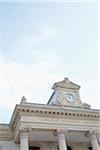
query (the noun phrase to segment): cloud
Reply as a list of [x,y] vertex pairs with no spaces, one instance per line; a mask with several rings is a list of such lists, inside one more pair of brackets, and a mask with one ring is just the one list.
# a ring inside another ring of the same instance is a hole
[[[49,48],[50,51],[46,51],[46,49],[43,49],[39,56],[38,55],[38,51],[36,54],[38,60],[39,58],[39,61],[37,61],[33,64],[27,64],[29,65],[14,63],[16,62],[11,62],[7,63],[1,62],[0,69],[0,80],[0,102],[1,112],[2,116],[5,116],[5,112],[7,115],[7,111],[10,110],[9,114],[8,112],[9,117],[7,117],[7,119],[11,117],[12,113],[14,108],[17,103],[20,103],[21,99],[21,98],[24,94],[28,100],[27,99],[28,102],[39,103],[47,103],[53,91],[51,90],[52,86],[55,81],[55,79],[58,79],[59,80],[63,78],[59,73],[59,76],[56,72],[52,72],[59,66],[59,58],[57,55],[56,50],[52,50],[52,52]],[[4,119],[2,118],[1,118],[2,120]]]
[[[51,89],[54,83],[58,81],[63,80],[64,76],[64,75],[61,74],[54,71],[52,71],[52,69],[57,69],[55,68],[59,66],[59,64],[57,61],[55,64],[54,59],[51,61],[52,54],[50,58],[48,55],[49,59],[42,59],[41,61],[34,64],[26,65],[18,64],[13,62],[9,63],[4,63],[0,66],[1,74],[0,87],[0,99],[1,115],[2,115],[1,119],[6,122],[10,119],[14,108],[16,104],[20,103],[21,99],[21,98],[24,94],[25,96],[26,97],[28,102],[37,103],[47,103],[53,91]],[[96,90],[96,85],[96,81],[92,80],[92,77],[91,79],[91,83],[90,85],[90,80],[83,80],[82,78],[76,77],[76,83],[80,80],[82,84],[81,95],[82,101],[90,104],[94,103],[93,107],[98,109],[99,105],[99,101],[98,103],[98,107],[97,108],[97,103],[95,103],[97,100],[95,96]],[[6,119],[6,114],[8,114],[7,118]],[[56,56],[53,56],[53,58],[56,58]],[[95,87],[90,86],[93,85],[95,86]],[[50,55],[49,51],[48,54],[49,55]],[[75,79],[75,77],[72,78]]]
[[56,38],[54,37],[57,37],[60,33],[60,32],[57,28],[51,27],[47,26],[49,25],[44,25],[44,26],[40,28],[40,32],[38,33],[35,34],[37,35],[33,35],[29,37],[24,38],[24,43],[25,43],[27,47],[32,48],[37,46],[41,46],[39,45],[41,44],[48,41],[48,40],[52,40]]
[[[6,54],[4,55],[7,55],[7,58],[9,62],[14,61],[17,63],[22,64],[20,63],[27,64],[34,63],[38,61],[40,62],[42,58],[42,64],[45,60],[49,59],[49,61],[56,60],[57,56],[56,58],[54,58],[57,54],[58,56],[58,50],[55,49],[55,45],[54,47],[51,42],[52,41],[54,42],[59,35],[60,33],[58,29],[53,27],[49,27],[49,25],[44,25],[46,26],[41,25],[43,26],[39,27],[38,31],[37,31],[33,33],[32,31],[31,35],[27,35],[23,36],[14,49],[13,48],[11,52],[9,48],[9,53],[6,53],[6,49],[5,52]],[[47,60],[46,63],[48,63]],[[51,60],[50,58],[51,56]]]

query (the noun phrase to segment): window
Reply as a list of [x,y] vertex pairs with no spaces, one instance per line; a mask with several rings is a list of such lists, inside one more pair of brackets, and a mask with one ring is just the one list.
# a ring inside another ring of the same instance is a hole
[[35,146],[31,146],[30,148],[29,146],[29,150],[40,150],[40,147]]

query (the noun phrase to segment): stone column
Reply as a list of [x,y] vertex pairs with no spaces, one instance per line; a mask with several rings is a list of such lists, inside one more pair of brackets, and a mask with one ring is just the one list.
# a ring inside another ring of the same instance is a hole
[[92,147],[93,150],[100,150],[100,146],[99,146],[96,134],[96,131],[90,131],[90,140]]
[[66,142],[65,137],[65,131],[63,129],[59,129],[58,131],[57,129],[57,134],[58,140],[59,150],[67,150]]
[[97,131],[97,135],[99,146],[100,144],[100,131]]
[[28,132],[24,131],[20,131],[20,150],[29,150],[28,136]]

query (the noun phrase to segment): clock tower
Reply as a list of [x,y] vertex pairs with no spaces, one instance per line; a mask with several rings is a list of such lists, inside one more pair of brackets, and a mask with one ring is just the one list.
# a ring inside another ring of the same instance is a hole
[[90,105],[86,104],[87,103],[82,103],[79,92],[80,88],[80,86],[72,82],[67,78],[64,78],[64,80],[56,83],[55,82],[52,88],[54,91],[51,97],[48,102],[49,105],[58,105],[62,106],[77,107],[90,108]]

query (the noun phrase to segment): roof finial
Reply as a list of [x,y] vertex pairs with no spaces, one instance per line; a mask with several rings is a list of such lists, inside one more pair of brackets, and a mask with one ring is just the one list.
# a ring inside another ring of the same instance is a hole
[[66,78],[65,76],[64,81],[65,83],[69,83],[69,78]]
[[69,78],[67,77],[65,77],[64,80],[69,81]]
[[22,96],[21,103],[26,103],[26,99],[25,96]]

